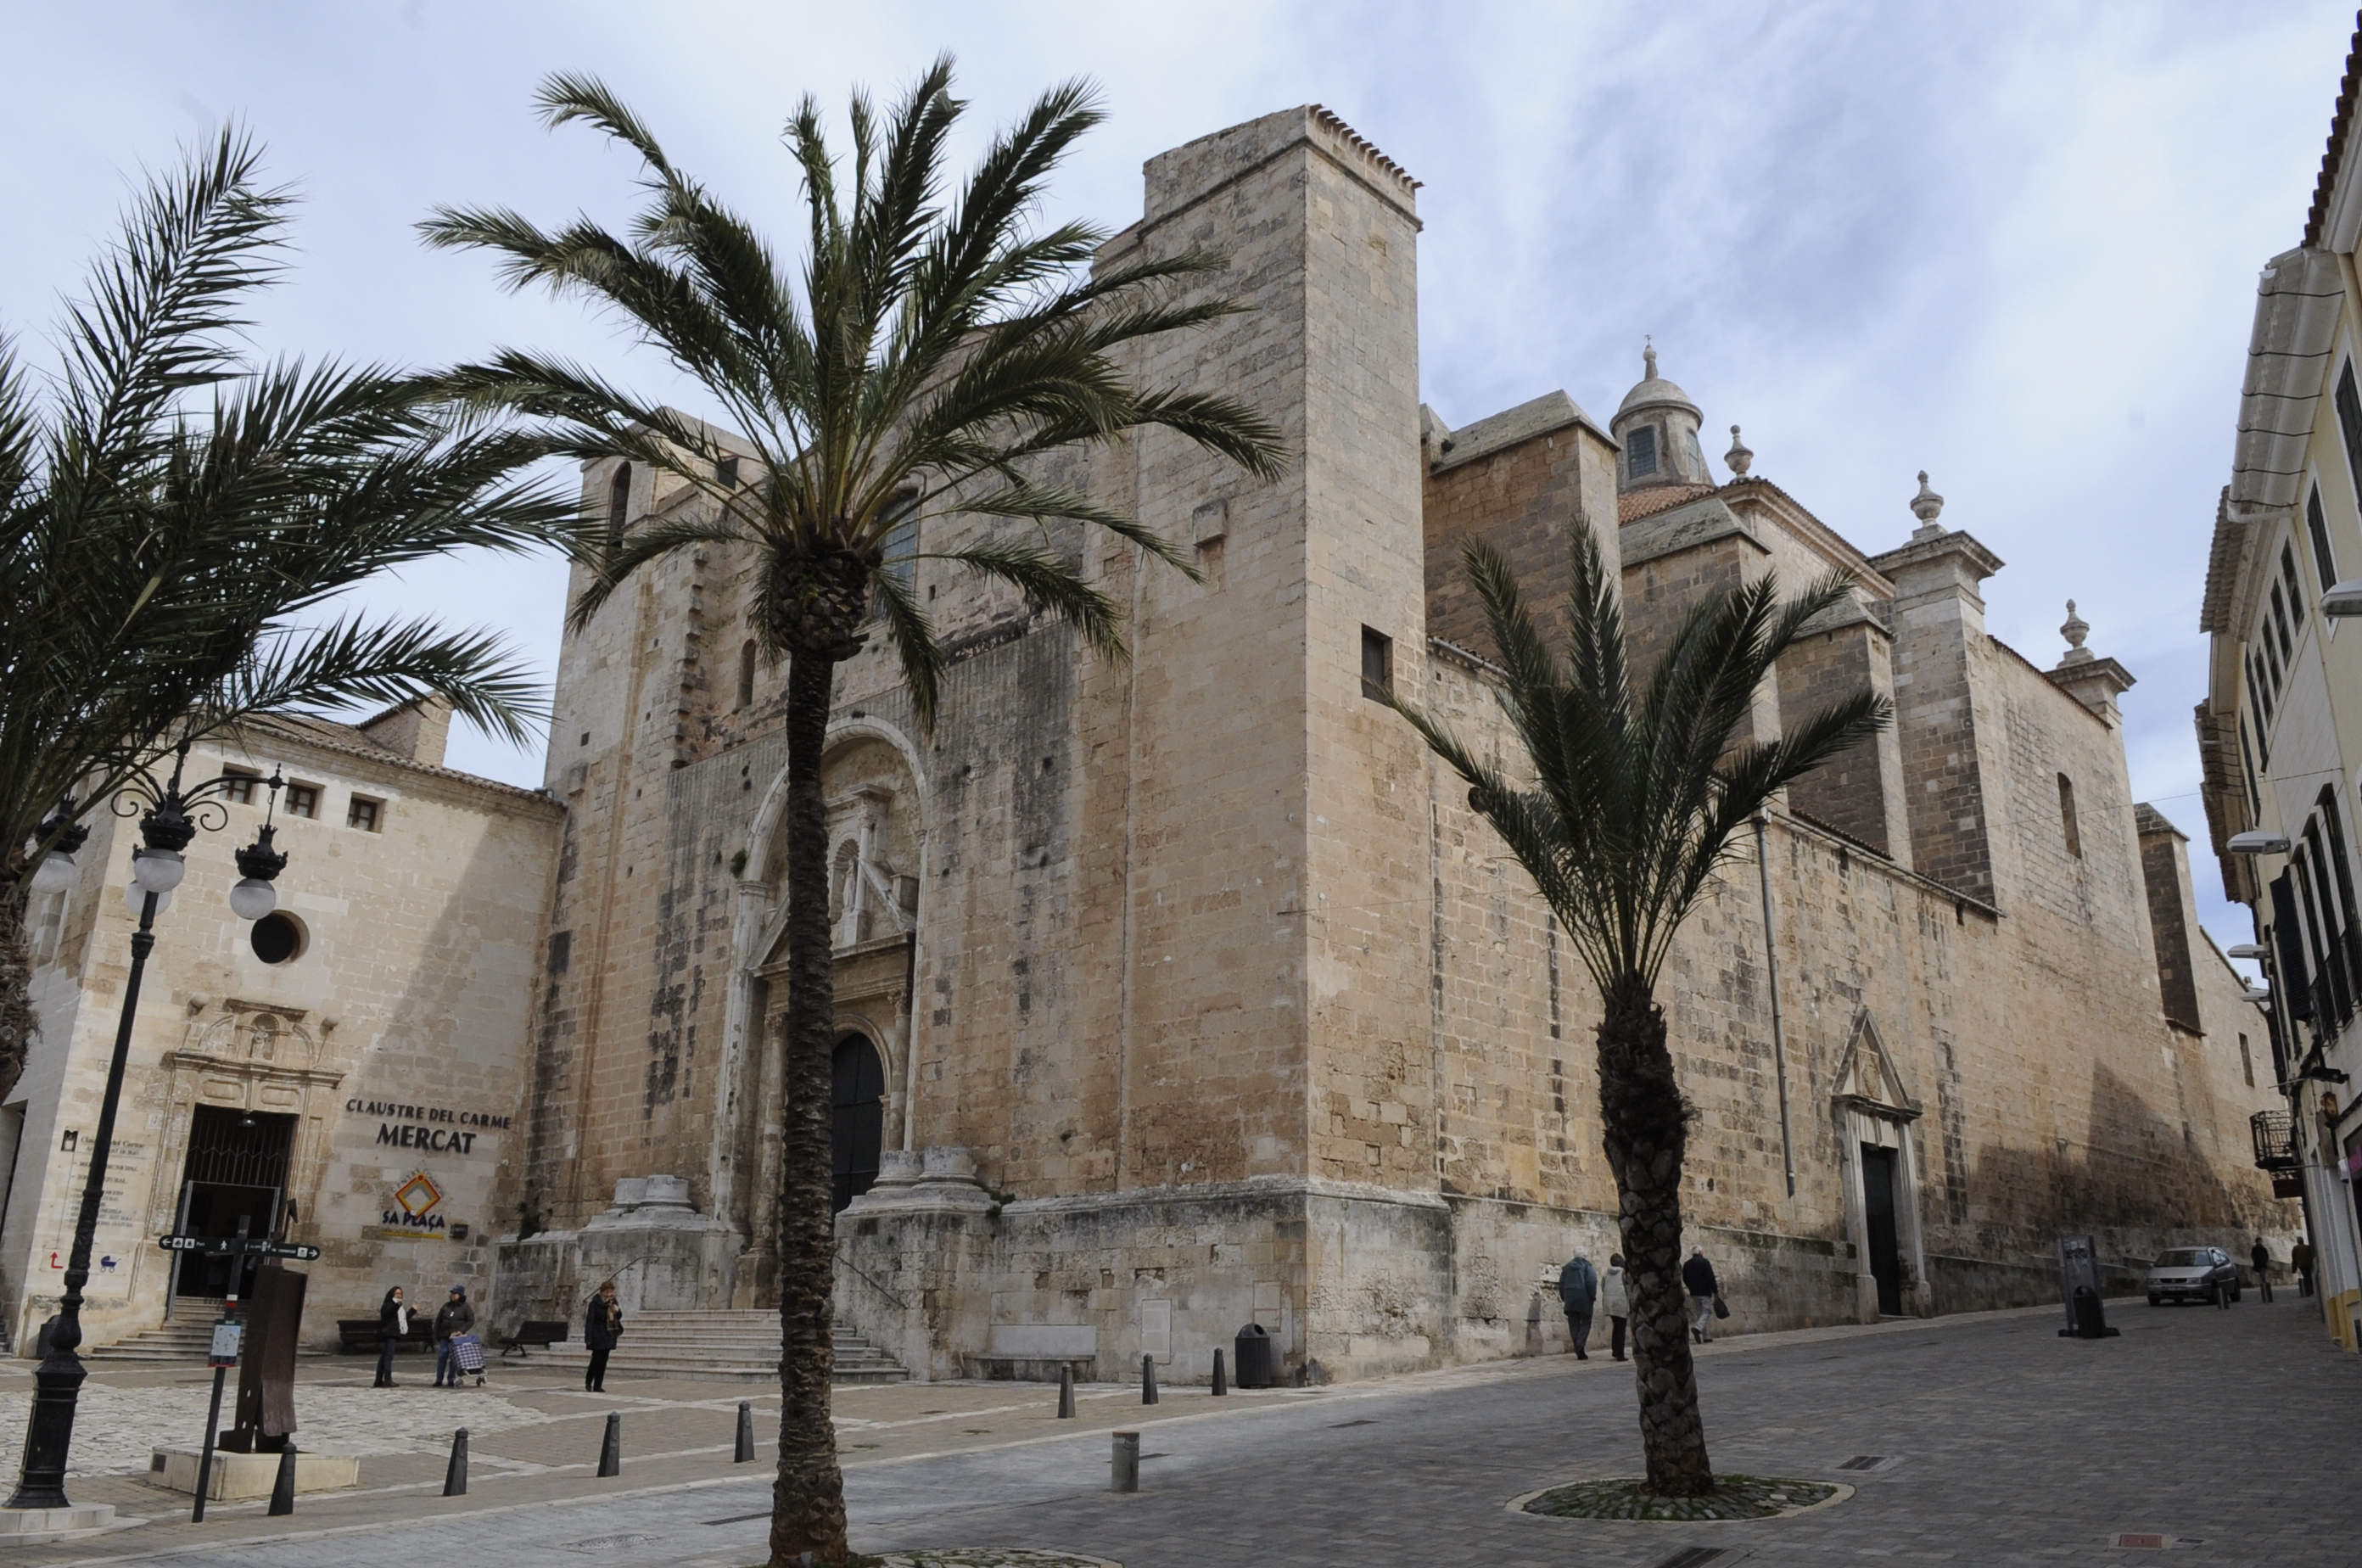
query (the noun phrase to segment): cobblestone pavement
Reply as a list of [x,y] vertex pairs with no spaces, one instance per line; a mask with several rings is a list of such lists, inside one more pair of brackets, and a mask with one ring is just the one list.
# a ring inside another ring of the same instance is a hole
[[[1849,1482],[1849,1500],[1790,1518],[1740,1524],[1647,1525],[1550,1519],[1509,1512],[1510,1498],[1569,1478],[1634,1474],[1639,1463],[1628,1370],[1602,1358],[1512,1363],[1329,1389],[1212,1399],[1177,1389],[1148,1410],[1127,1390],[1092,1390],[1080,1424],[1048,1419],[1048,1390],[1005,1385],[944,1385],[842,1392],[855,1543],[869,1551],[958,1544],[1065,1550],[1142,1568],[1654,1566],[1693,1545],[1727,1549],[1713,1565],[1861,1562],[2141,1563],[2152,1553],[2113,1545],[2120,1531],[2161,1534],[2186,1564],[2350,1564],[2358,1559],[2342,1502],[2362,1449],[2351,1431],[2362,1366],[2325,1341],[2307,1302],[2224,1312],[2114,1304],[2123,1337],[2095,1343],[2058,1339],[2055,1310],[1760,1336],[1719,1343],[1700,1353],[1701,1395],[1718,1469]],[[552,1419],[495,1434],[491,1444],[532,1467],[482,1480],[465,1501],[364,1470],[364,1492],[304,1501],[296,1520],[266,1521],[256,1507],[220,1511],[200,1532],[163,1520],[94,1541],[19,1552],[22,1562],[384,1568],[458,1556],[519,1568],[596,1564],[733,1568],[760,1560],[768,1480],[726,1463],[736,1390],[721,1385],[610,1382],[627,1397],[591,1403],[554,1386],[507,1397]],[[599,1416],[619,1404],[647,1441],[630,1444],[622,1482],[588,1476]],[[1142,1430],[1142,1493],[1106,1493],[1109,1427]]]

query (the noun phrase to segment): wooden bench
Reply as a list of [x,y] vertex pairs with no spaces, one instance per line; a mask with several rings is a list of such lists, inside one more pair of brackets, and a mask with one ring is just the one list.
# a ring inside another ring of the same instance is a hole
[[[337,1320],[341,1352],[348,1353],[375,1353],[381,1347],[382,1334],[379,1320],[373,1318],[363,1320]],[[424,1315],[413,1313],[409,1332],[397,1343],[397,1350],[407,1344],[431,1351],[434,1342],[431,1319]]]
[[555,1344],[567,1342],[569,1337],[569,1323],[564,1320],[525,1320],[513,1332],[500,1337],[501,1355],[504,1358],[513,1352],[521,1357],[530,1359],[528,1347],[546,1349]]

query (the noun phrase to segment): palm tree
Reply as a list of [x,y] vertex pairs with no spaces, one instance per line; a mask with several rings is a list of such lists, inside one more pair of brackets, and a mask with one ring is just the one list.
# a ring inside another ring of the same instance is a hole
[[231,127],[169,178],[149,181],[58,333],[58,372],[39,386],[0,337],[0,1097],[19,1076],[33,1029],[23,922],[30,877],[49,853],[80,841],[75,819],[100,806],[175,745],[263,715],[319,712],[443,694],[459,713],[499,735],[524,739],[536,699],[530,674],[491,636],[345,613],[304,630],[294,621],[382,569],[469,546],[524,547],[568,525],[572,507],[518,478],[542,452],[528,434],[489,429],[446,401],[439,382],[376,368],[247,362],[231,348],[249,298],[277,276],[290,198],[259,184],[259,149]]
[[[626,241],[584,219],[549,234],[511,211],[444,209],[421,227],[430,244],[494,251],[508,284],[579,295],[613,312],[713,398],[735,439],[724,447],[702,423],[632,397],[585,370],[516,350],[456,374],[454,388],[482,404],[530,418],[557,445],[584,460],[618,458],[676,476],[702,493],[704,506],[622,536],[599,552],[570,618],[579,628],[639,569],[680,550],[728,545],[749,560],[749,625],[769,658],[787,661],[787,1003],[779,1220],[783,1412],[771,1541],[774,1562],[842,1562],[848,1547],[830,1407],[833,1231],[830,1103],[833,984],[822,763],[835,672],[880,625],[898,655],[921,722],[932,723],[944,664],[929,616],[887,558],[939,560],[1014,587],[1111,657],[1123,653],[1120,609],[1065,562],[1058,531],[1101,528],[1194,577],[1164,539],[1081,490],[1042,480],[1035,458],[1161,425],[1264,477],[1279,471],[1273,426],[1228,399],[1137,385],[1123,365],[1128,346],[1208,323],[1239,307],[1183,288],[1226,263],[1199,252],[1086,270],[1106,235],[1076,222],[1032,233],[1030,218],[1052,172],[1077,138],[1101,119],[1087,84],[1060,85],[993,140],[962,188],[944,199],[946,142],[960,116],[948,58],[938,60],[882,121],[864,95],[852,98],[850,171],[841,168],[809,95],[785,130],[809,211],[808,253],[791,276],[756,231],[674,165],[633,112],[595,79],[553,75],[536,99],[546,124],[585,121],[638,153],[648,199]],[[982,538],[935,553],[900,545],[953,513],[987,522]]]
[[1851,579],[1834,572],[1783,604],[1772,576],[1704,598],[1682,621],[1643,688],[1636,691],[1618,591],[1586,526],[1576,527],[1566,657],[1548,647],[1503,557],[1478,542],[1462,556],[1505,666],[1496,694],[1524,750],[1531,787],[1482,761],[1442,725],[1396,701],[1432,749],[1470,784],[1470,806],[1489,822],[1529,872],[1599,989],[1604,1013],[1595,1030],[1605,1151],[1618,1188],[1621,1245],[1631,1275],[1635,1368],[1650,1492],[1697,1496],[1713,1489],[1683,1309],[1680,1187],[1688,1117],[1653,988],[1677,933],[1742,826],[1787,783],[1885,726],[1890,702],[1865,690],[1805,719],[1771,744],[1733,741],[1762,681],[1812,619],[1849,595]]

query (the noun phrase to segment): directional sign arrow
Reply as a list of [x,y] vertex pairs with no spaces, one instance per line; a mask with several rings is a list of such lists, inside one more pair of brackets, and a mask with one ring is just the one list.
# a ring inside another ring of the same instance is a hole
[[178,1234],[168,1234],[158,1238],[158,1244],[164,1250],[181,1252],[193,1252],[205,1250],[208,1239],[195,1236]]
[[321,1254],[318,1247],[306,1244],[271,1243],[264,1250],[268,1255],[302,1261],[316,1260]]

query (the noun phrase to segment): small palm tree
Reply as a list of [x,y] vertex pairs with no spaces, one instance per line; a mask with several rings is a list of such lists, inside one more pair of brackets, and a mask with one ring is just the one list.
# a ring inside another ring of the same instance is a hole
[[59,333],[59,370],[43,388],[0,342],[0,1098],[19,1076],[32,1031],[23,923],[29,876],[87,814],[176,745],[261,715],[321,712],[442,693],[464,717],[509,738],[525,739],[537,699],[529,672],[491,636],[346,614],[305,630],[295,620],[382,569],[466,547],[524,547],[570,524],[571,505],[516,480],[543,453],[527,434],[490,430],[445,402],[438,382],[379,369],[246,362],[230,347],[249,298],[276,277],[290,199],[259,182],[259,150],[233,128],[169,178],[148,182]]
[[[723,447],[704,425],[549,357],[513,351],[457,373],[454,388],[482,405],[529,418],[557,446],[585,461],[616,457],[677,476],[703,494],[706,505],[615,539],[590,558],[590,580],[570,613],[580,627],[641,568],[686,548],[735,546],[749,562],[749,624],[760,646],[787,664],[786,933],[789,952],[779,1220],[783,1407],[771,1549],[774,1562],[842,1562],[848,1548],[830,1402],[833,1237],[830,1096],[833,982],[822,765],[835,672],[880,625],[899,656],[921,722],[932,723],[944,664],[932,624],[895,560],[939,560],[1013,586],[1110,656],[1123,653],[1120,610],[1061,558],[1053,525],[1102,528],[1194,576],[1164,539],[1082,491],[1040,480],[1035,458],[1161,425],[1264,477],[1279,471],[1277,437],[1265,420],[1223,398],[1138,386],[1122,365],[1126,346],[1202,325],[1239,308],[1221,297],[1182,298],[1181,286],[1225,265],[1220,255],[1189,253],[1084,271],[1107,236],[1082,223],[1031,232],[1030,216],[1062,156],[1100,116],[1084,83],[1056,87],[993,142],[955,197],[944,199],[945,146],[961,113],[946,58],[932,66],[882,123],[865,96],[852,99],[850,170],[841,168],[809,96],[786,127],[809,210],[808,254],[790,276],[758,234],[674,165],[633,112],[595,79],[553,75],[536,100],[548,125],[584,120],[638,153],[649,198],[626,241],[583,219],[550,234],[509,211],[443,209],[421,228],[431,245],[493,250],[511,286],[543,285],[609,308],[703,388],[723,411],[734,442]],[[1033,525],[1033,538],[994,533],[933,553],[900,544],[949,514]]]
[[1631,1275],[1635,1360],[1649,1490],[1666,1496],[1698,1496],[1712,1489],[1683,1308],[1680,1189],[1689,1108],[1681,1091],[1654,988],[1673,940],[1740,828],[1786,784],[1885,726],[1891,704],[1867,690],[1809,716],[1773,743],[1732,742],[1761,683],[1813,617],[1845,599],[1852,580],[1834,572],[1783,604],[1772,576],[1705,598],[1681,623],[1643,689],[1636,692],[1618,591],[1587,528],[1577,526],[1566,657],[1553,654],[1524,603],[1507,561],[1481,543],[1462,554],[1506,668],[1496,692],[1532,772],[1530,787],[1477,758],[1446,727],[1396,701],[1433,750],[1470,784],[1470,804],[1499,832],[1564,928],[1600,994],[1604,1015],[1595,1029],[1605,1150],[1618,1189],[1621,1244]]

